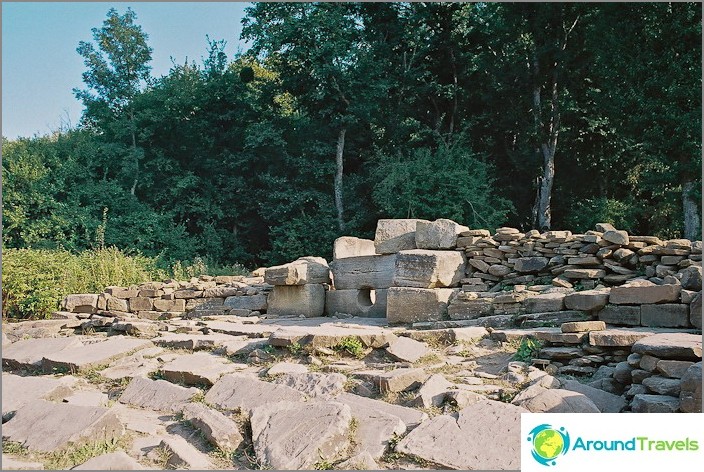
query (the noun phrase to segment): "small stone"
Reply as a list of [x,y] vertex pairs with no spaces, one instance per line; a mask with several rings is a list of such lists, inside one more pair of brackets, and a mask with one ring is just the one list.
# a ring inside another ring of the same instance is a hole
[[611,243],[620,245],[625,246],[629,244],[629,237],[626,231],[613,230],[609,230],[604,232],[602,236],[603,239]]
[[201,431],[207,440],[214,446],[224,451],[234,451],[241,445],[244,439],[240,433],[237,424],[218,411],[209,408],[201,403],[190,403],[183,407],[182,411],[184,419],[188,421],[196,428]]

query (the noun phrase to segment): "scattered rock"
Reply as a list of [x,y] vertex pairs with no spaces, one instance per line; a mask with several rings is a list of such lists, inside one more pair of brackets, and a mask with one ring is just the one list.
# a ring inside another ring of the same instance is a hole
[[140,377],[135,377],[126,388],[118,400],[122,403],[153,410],[166,411],[178,411],[195,395],[200,391],[194,387],[187,388],[175,385],[164,380],[152,380]]
[[72,468],[72,470],[144,470],[145,468],[138,462],[123,451],[115,451],[117,452],[108,453],[100,455]]
[[159,447],[166,451],[168,458],[166,462],[166,466],[177,469],[182,468],[186,468],[194,470],[212,469],[212,464],[206,455],[200,452],[183,438],[179,436],[170,435],[161,440]]
[[581,383],[575,380],[567,380],[562,383],[564,389],[580,393],[587,397],[596,405],[600,412],[605,413],[619,413],[626,406],[626,402],[622,397]]
[[655,357],[667,359],[672,359],[691,360],[696,361],[701,359],[702,355],[702,339],[700,335],[685,333],[660,333],[641,339],[633,344],[633,352],[641,354],[649,354]]
[[237,424],[218,411],[209,408],[201,403],[189,403],[183,407],[182,411],[184,419],[188,421],[196,428],[201,431],[206,439],[214,446],[224,451],[234,451],[241,445],[244,438],[240,433]]
[[275,384],[259,380],[251,376],[243,374],[228,374],[221,377],[206,394],[205,401],[209,404],[224,410],[241,410],[249,413],[253,408],[270,403],[276,403],[284,400],[295,401],[304,399],[304,395],[299,391],[284,385]]
[[3,346],[2,355],[2,363],[3,367],[11,369],[34,368],[41,368],[43,356],[51,355],[63,350],[82,346],[83,344],[79,337],[62,337],[58,338],[48,338],[20,340],[11,344],[7,347]]
[[133,339],[120,336],[115,336],[105,341],[78,347],[69,348],[50,354],[45,355],[42,360],[42,367],[45,372],[50,373],[56,370],[61,371],[76,372],[86,370],[99,365],[105,364],[112,360],[118,359],[138,350],[154,346],[151,342],[147,340]]
[[425,343],[416,341],[407,337],[399,337],[391,343],[386,349],[386,352],[393,358],[400,361],[409,362],[415,362],[430,352],[429,348]]
[[581,393],[573,391],[558,389],[543,389],[545,390],[519,405],[534,413],[600,413],[599,409],[590,398]]
[[690,366],[683,376],[681,381],[680,404],[680,408],[682,412],[691,413],[702,413],[702,363],[699,362]]
[[299,391],[310,397],[330,398],[342,392],[348,377],[339,373],[321,374],[323,373],[289,373],[281,376],[275,379],[274,383],[287,386]]
[[187,385],[201,385],[210,386],[216,382],[222,375],[246,368],[246,364],[235,364],[222,357],[205,352],[196,353],[180,356],[162,366],[160,369],[164,378],[170,382],[181,383]]
[[631,403],[631,408],[633,412],[640,413],[674,413],[680,408],[680,400],[676,397],[662,395],[640,394],[635,394]]

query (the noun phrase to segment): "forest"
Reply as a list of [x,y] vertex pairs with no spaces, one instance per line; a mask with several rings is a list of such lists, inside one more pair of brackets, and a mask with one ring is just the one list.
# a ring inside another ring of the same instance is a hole
[[331,256],[333,239],[344,234],[372,238],[378,218],[449,218],[473,228],[568,229],[577,232],[593,229],[596,222],[607,222],[635,234],[701,239],[701,66],[702,60],[701,3],[253,3],[243,21],[242,37],[251,47],[235,57],[227,57],[222,40],[210,39],[202,61],[175,64],[166,76],[151,75],[149,35],[139,24],[138,11],[109,11],[103,24],[96,26],[76,48],[85,63],[84,87],[73,92],[85,107],[80,124],[48,135],[2,141],[3,249],[63,250],[72,253],[110,247],[153,259],[167,269],[178,261],[205,261],[212,265],[256,267],[286,262],[303,255]]

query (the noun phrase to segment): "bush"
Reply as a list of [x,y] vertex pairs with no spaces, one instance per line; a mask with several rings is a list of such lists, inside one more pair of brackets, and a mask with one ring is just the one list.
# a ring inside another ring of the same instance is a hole
[[61,299],[70,293],[97,293],[103,291],[106,286],[113,285],[126,286],[147,281],[164,279],[168,276],[167,272],[157,267],[156,259],[137,255],[130,256],[113,247],[86,251],[76,255],[64,250],[8,249],[3,249],[2,274],[2,315],[14,318],[47,317],[57,309]]

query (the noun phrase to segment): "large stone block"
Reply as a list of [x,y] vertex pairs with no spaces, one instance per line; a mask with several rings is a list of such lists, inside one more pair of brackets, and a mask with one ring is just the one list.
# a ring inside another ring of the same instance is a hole
[[446,317],[448,303],[450,298],[454,292],[452,289],[429,289],[398,287],[393,287],[388,290],[387,301],[387,319],[389,323],[411,323],[419,321],[437,321]]
[[446,219],[439,219],[432,222],[420,220],[416,226],[415,240],[417,249],[452,249],[456,247],[457,241],[457,237],[464,231],[469,231],[468,227],[460,225],[452,220]]
[[682,304],[650,304],[641,306],[641,325],[651,327],[685,327],[689,326],[689,306]]
[[224,306],[230,309],[234,309],[256,311],[266,311],[268,307],[267,295],[261,294],[255,295],[231,296],[225,299]]
[[632,351],[642,355],[646,354],[663,359],[701,360],[702,354],[702,335],[686,333],[659,333],[639,340],[632,347]]
[[652,304],[659,303],[676,302],[679,298],[681,289],[681,285],[650,285],[642,284],[635,286],[627,286],[613,287],[610,292],[609,303],[621,305]]
[[702,293],[700,290],[693,298],[690,304],[690,321],[691,325],[701,330],[702,328]]
[[517,272],[524,273],[536,273],[541,271],[547,267],[549,260],[544,257],[522,257],[517,259],[515,263],[514,268]]
[[688,368],[682,378],[680,396],[680,408],[682,412],[691,413],[702,413],[702,363],[698,362]]
[[266,283],[277,286],[293,286],[309,284],[316,284],[329,283],[330,279],[329,268],[327,262],[324,258],[310,256],[297,259],[297,260],[287,264],[266,268],[264,278]]
[[533,313],[554,312],[563,310],[565,306],[564,300],[565,298],[565,293],[546,293],[544,294],[540,294],[529,298],[524,301],[523,306],[526,313]]
[[358,290],[331,290],[326,293],[326,312],[328,316],[332,316],[336,313],[344,313],[359,317],[365,317],[382,318],[386,316],[388,290],[382,289],[378,290],[366,289]]
[[333,250],[333,260],[352,257],[367,256],[376,254],[374,243],[374,241],[355,237],[343,236],[335,240]]
[[572,309],[586,311],[592,311],[601,309],[607,304],[609,297],[609,290],[586,290],[584,291],[570,294],[565,297],[565,305],[568,309]]
[[448,314],[451,319],[456,320],[470,320],[491,315],[493,312],[492,300],[487,298],[479,298],[476,294],[469,292],[460,292],[451,302],[448,306]]
[[424,288],[440,288],[457,286],[464,276],[465,266],[465,260],[463,254],[458,251],[435,251],[419,249],[400,252],[397,256],[393,282],[393,286]]
[[416,226],[419,221],[427,222],[427,220],[411,219],[379,219],[377,225],[374,242],[375,246],[375,250],[377,254],[390,254],[397,253],[404,250],[416,249],[416,243],[415,238]]
[[397,257],[394,253],[393,255],[378,255],[354,257],[349,257],[341,259],[333,260],[330,265],[333,274],[334,284],[335,288],[339,290],[356,289],[385,289],[391,287],[393,279]]
[[598,312],[598,319],[606,323],[615,325],[640,326],[641,322],[641,306],[630,306],[608,305]]
[[97,311],[98,301],[98,294],[72,294],[64,298],[62,302],[62,308],[63,310],[75,313],[94,313]]
[[319,317],[323,315],[325,302],[325,289],[323,285],[315,284],[292,286],[275,286],[268,298],[268,304],[267,313],[274,316],[289,315],[302,315],[306,317]]

